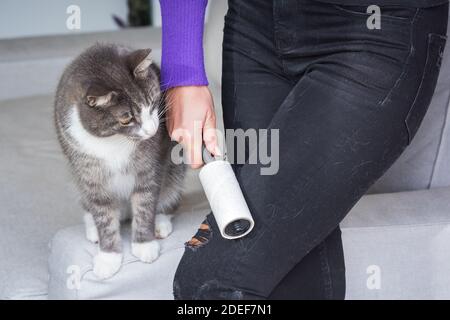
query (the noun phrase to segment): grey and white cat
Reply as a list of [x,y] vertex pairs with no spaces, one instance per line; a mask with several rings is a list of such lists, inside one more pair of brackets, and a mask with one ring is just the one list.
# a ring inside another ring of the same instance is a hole
[[97,44],[84,52],[69,65],[62,76],[57,91],[55,105],[55,122],[60,143],[72,169],[74,177],[81,194],[81,204],[85,212],[86,236],[90,241],[99,243],[99,251],[94,260],[94,273],[100,278],[109,278],[120,269],[122,258],[120,231],[121,208],[124,201],[131,204],[132,220],[132,254],[144,262],[150,263],[159,257],[160,246],[156,239],[168,237],[172,230],[170,215],[179,204],[185,170],[184,165],[175,165],[171,160],[170,155],[173,144],[168,135],[163,122],[165,104],[160,89],[159,69],[151,62],[150,49],[134,50],[121,46]]

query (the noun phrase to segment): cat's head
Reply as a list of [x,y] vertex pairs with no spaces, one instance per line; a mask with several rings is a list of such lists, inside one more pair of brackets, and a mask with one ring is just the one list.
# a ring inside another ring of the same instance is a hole
[[134,51],[116,46],[108,46],[96,45],[80,57],[80,63],[74,66],[81,68],[77,70],[82,74],[83,97],[79,106],[81,123],[88,131],[96,136],[103,137],[120,134],[134,140],[144,140],[153,137],[156,133],[159,127],[162,110],[159,70],[152,62],[150,49],[143,49]]

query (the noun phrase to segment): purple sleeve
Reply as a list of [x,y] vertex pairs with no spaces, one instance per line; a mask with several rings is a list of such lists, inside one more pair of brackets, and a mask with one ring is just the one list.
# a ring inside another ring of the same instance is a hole
[[161,73],[161,84],[163,90],[178,86],[199,85],[208,85],[204,64],[203,47],[203,35],[205,11],[208,0],[160,0],[162,19],[162,50]]

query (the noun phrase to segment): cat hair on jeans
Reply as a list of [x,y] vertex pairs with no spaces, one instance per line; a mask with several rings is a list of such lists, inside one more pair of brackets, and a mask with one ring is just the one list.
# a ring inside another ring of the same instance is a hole
[[62,76],[58,86],[55,101],[55,123],[59,141],[68,160],[81,196],[81,204],[85,213],[86,235],[89,240],[99,244],[99,252],[94,258],[94,273],[100,278],[109,278],[119,270],[122,262],[122,251],[120,233],[120,218],[124,213],[122,209],[126,203],[132,210],[132,253],[142,261],[150,263],[158,257],[160,248],[157,239],[167,237],[172,230],[171,215],[178,205],[181,197],[185,168],[184,164],[175,164],[171,159],[171,152],[175,142],[171,141],[164,124],[166,103],[160,89],[160,73],[158,67],[152,62],[150,49],[135,50],[122,46],[110,44],[96,44],[85,51],[68,66]]

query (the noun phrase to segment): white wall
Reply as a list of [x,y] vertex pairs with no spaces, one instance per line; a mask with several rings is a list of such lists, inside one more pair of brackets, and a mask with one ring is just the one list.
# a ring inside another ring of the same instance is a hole
[[[126,21],[128,13],[127,0],[22,0],[0,0],[0,39],[46,35],[75,33],[101,31],[116,30],[117,28],[112,18],[113,13]],[[69,30],[66,26],[66,21],[69,15],[66,12],[68,5],[78,5],[81,10],[81,30]]]
[[160,27],[162,23],[161,14],[161,10],[159,0],[150,0],[152,4],[152,18],[153,26],[155,26]]

